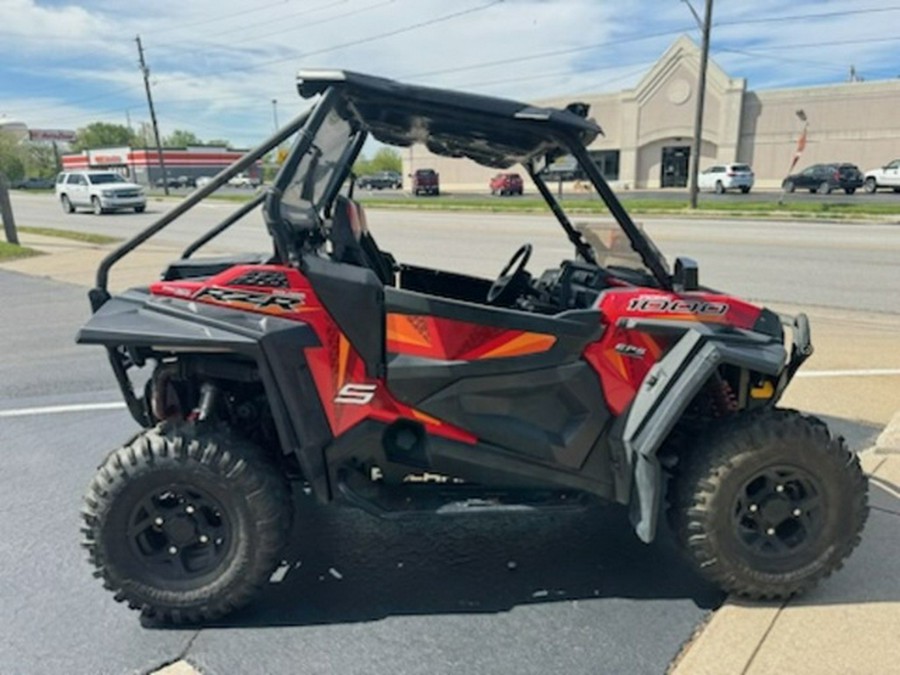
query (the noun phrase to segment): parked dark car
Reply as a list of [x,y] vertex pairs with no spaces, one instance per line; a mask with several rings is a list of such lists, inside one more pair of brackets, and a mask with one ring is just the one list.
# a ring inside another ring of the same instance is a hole
[[376,173],[362,176],[356,181],[356,186],[363,189],[400,189],[402,186],[402,178],[400,173],[393,171],[382,171]]
[[510,195],[523,195],[523,182],[521,176],[516,173],[500,173],[491,178],[489,183],[491,194],[503,196]]
[[830,163],[813,165],[799,173],[788,176],[783,182],[782,186],[785,191],[792,192],[797,188],[806,189],[813,193],[828,194],[835,189],[843,189],[846,194],[852,194],[859,188],[863,186],[863,175],[857,166],[849,163]]
[[439,175],[432,169],[420,169],[415,171],[412,177],[412,193],[417,196],[421,194],[432,195],[438,196],[440,191],[439,188]]
[[29,177],[13,182],[11,187],[15,189],[40,189],[49,190],[54,189],[55,185],[54,180],[50,178]]
[[[167,181],[169,188],[179,188],[196,187],[196,180],[194,177],[182,175],[183,176],[168,176]],[[160,177],[155,183],[155,187],[164,187],[164,180]]]

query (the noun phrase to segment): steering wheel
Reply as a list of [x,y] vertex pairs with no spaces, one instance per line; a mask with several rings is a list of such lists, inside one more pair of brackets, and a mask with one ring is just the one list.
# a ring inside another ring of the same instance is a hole
[[[487,303],[492,304],[507,304],[513,299],[519,288],[523,283],[527,283],[528,274],[524,270],[530,258],[532,251],[532,246],[529,242],[519,248],[490,287],[487,296]],[[514,270],[510,275],[510,270],[514,268]]]

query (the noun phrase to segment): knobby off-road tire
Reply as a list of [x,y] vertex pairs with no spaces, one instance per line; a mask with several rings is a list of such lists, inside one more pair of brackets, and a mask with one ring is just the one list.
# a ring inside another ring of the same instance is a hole
[[276,565],[291,524],[292,510],[288,482],[257,446],[228,434],[226,429],[204,430],[188,424],[164,425],[143,432],[124,447],[108,455],[84,496],[84,543],[97,575],[118,601],[127,601],[130,607],[162,621],[174,623],[194,623],[218,618],[247,603],[268,579]]
[[867,496],[868,486],[856,456],[848,450],[842,438],[833,438],[822,420],[785,410],[767,410],[729,418],[703,436],[689,451],[673,483],[670,498],[670,519],[682,548],[701,574],[728,592],[755,599],[785,598],[804,592],[842,566],[844,560],[857,545],[868,514]]

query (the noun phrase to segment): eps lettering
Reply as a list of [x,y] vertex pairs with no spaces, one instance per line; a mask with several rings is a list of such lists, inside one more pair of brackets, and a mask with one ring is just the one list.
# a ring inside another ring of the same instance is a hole
[[373,400],[377,388],[377,384],[364,384],[348,383],[341,388],[334,400],[335,403],[359,405],[367,405]]

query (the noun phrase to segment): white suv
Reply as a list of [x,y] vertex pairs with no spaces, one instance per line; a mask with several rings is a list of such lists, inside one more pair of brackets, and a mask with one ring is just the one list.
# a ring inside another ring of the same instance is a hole
[[720,194],[730,189],[740,189],[742,193],[748,193],[754,185],[754,175],[750,166],[746,164],[727,164],[711,166],[698,175],[698,189],[711,189]]
[[120,209],[132,209],[139,214],[146,209],[146,197],[142,187],[134,183],[128,182],[119,174],[113,171],[73,171],[60,173],[57,177],[55,188],[56,194],[64,211],[68,213],[74,213],[77,207],[90,207],[96,215]]
[[866,172],[864,182],[864,188],[866,192],[873,193],[880,188],[891,188],[896,192],[900,192],[900,159],[893,161],[878,169],[871,170]]

